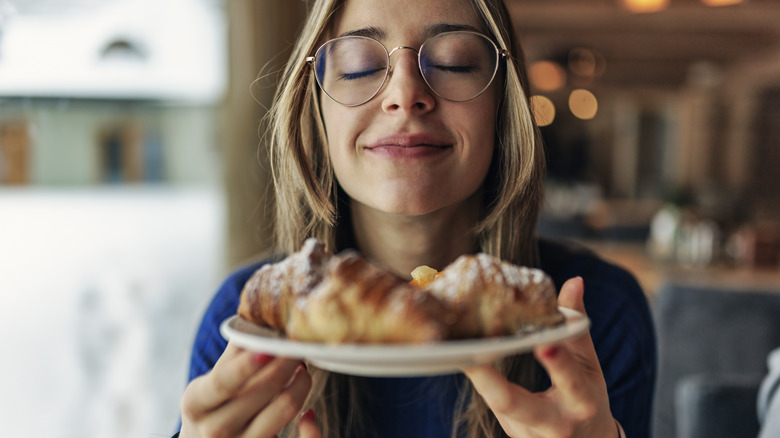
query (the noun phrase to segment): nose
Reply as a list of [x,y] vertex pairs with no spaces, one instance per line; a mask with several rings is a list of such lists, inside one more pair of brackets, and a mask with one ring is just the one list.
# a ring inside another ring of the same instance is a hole
[[432,110],[435,106],[435,98],[421,75],[417,62],[417,51],[410,47],[395,47],[390,53],[390,57],[398,51],[398,56],[395,63],[391,68],[390,76],[382,97],[382,109],[387,112],[406,112],[420,114]]

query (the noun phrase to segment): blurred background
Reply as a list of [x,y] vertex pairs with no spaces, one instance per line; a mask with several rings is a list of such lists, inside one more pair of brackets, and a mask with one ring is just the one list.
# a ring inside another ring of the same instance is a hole
[[[251,0],[0,0],[0,343],[6,350],[0,363],[0,436],[95,437],[163,437],[172,435],[178,421],[178,401],[186,382],[189,350],[200,315],[225,274],[268,249],[272,228],[266,208],[270,183],[257,129],[273,94],[275,80],[307,10],[304,1]],[[695,299],[680,317],[687,321],[711,318],[710,326],[687,327],[704,346],[702,331],[713,334],[712,347],[680,365],[664,330],[675,325],[661,312],[664,296],[683,297],[682,287],[722,293],[727,297],[777,300],[780,294],[780,49],[780,1],[766,0],[507,0],[531,75],[534,110],[549,149],[547,198],[539,227],[540,235],[574,241],[633,271],[643,286],[658,318],[662,366],[659,398],[670,411],[658,414],[656,438],[680,436],[693,424],[672,411],[681,401],[678,378],[704,371],[748,375],[750,386],[764,372],[767,349],[780,344],[777,312],[746,332],[745,320],[758,321],[756,315],[722,311],[745,306],[730,300],[717,311],[704,310],[713,295]],[[760,344],[757,351],[732,350],[719,330]],[[744,421],[735,427],[754,431],[756,421]],[[684,340],[681,327],[670,334]]]

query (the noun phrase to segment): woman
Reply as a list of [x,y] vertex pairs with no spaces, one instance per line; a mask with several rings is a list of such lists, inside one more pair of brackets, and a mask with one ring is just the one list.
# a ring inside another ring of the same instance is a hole
[[270,153],[276,190],[278,252],[282,254],[297,250],[307,236],[319,237],[335,252],[349,247],[404,277],[421,264],[441,269],[461,254],[483,251],[520,265],[541,266],[560,286],[559,305],[590,313],[592,333],[560,345],[536,347],[534,354],[508,358],[498,364],[464,370],[464,374],[426,378],[386,379],[343,376],[301,366],[300,361],[254,354],[228,344],[218,335],[218,324],[235,313],[242,285],[259,265],[249,266],[230,277],[212,302],[199,331],[193,354],[192,381],[182,397],[182,437],[230,436],[267,437],[283,432],[304,437],[383,436],[619,437],[622,423],[631,438],[648,436],[649,413],[655,374],[655,348],[648,307],[638,286],[628,274],[586,253],[539,241],[534,237],[543,177],[543,148],[528,105],[528,88],[520,49],[514,47],[508,15],[500,0],[316,0],[291,58],[272,109]]

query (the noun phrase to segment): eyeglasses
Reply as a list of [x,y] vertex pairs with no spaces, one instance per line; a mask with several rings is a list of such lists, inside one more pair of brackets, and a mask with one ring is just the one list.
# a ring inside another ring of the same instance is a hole
[[390,61],[391,55],[402,48],[417,52],[418,67],[424,81],[435,94],[446,100],[460,102],[472,100],[484,92],[492,82],[498,70],[499,61],[507,57],[508,51],[498,48],[494,42],[484,35],[469,31],[453,31],[439,34],[425,41],[418,50],[405,46],[396,47],[389,51],[380,41],[364,36],[344,36],[327,41],[313,55],[306,58],[306,62],[313,64],[317,82],[323,91],[333,100],[345,106],[356,106],[366,103],[379,93],[392,72]]

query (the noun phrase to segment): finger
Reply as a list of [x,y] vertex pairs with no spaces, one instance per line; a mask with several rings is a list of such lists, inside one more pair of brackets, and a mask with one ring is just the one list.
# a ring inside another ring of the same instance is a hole
[[303,405],[308,395],[312,383],[311,378],[304,366],[300,365],[290,381],[289,385],[270,402],[261,413],[254,418],[246,429],[245,436],[262,438],[267,437],[273,437],[280,431],[290,422],[298,416]]
[[[562,379],[568,375],[576,374],[575,366],[582,366],[591,370],[600,370],[598,359],[590,335],[586,332],[582,336],[569,340],[558,346],[542,346],[534,349],[535,355],[551,376],[556,375],[561,383],[565,383]],[[561,288],[558,298],[558,304],[562,307],[566,307],[584,314],[586,313],[584,303],[584,280],[580,277],[575,277],[566,281]],[[558,354],[561,350],[564,354]]]
[[603,409],[609,410],[609,404],[606,385],[597,360],[591,365],[588,360],[574,354],[564,346],[555,346],[551,347],[543,347],[535,351],[537,359],[547,371],[552,383],[553,396],[568,413],[580,421],[588,421],[595,417]]
[[316,422],[315,414],[313,410],[309,408],[300,418],[298,426],[299,434],[299,438],[322,438],[322,434]]
[[580,277],[575,277],[566,281],[561,288],[558,298],[558,302],[559,306],[572,309],[584,314],[586,313],[583,300],[584,292],[584,280]]
[[[583,297],[585,292],[583,279],[580,277],[574,277],[564,283],[559,294],[558,301],[560,306],[569,308],[586,315]],[[586,333],[581,336],[567,341],[563,344],[574,354],[580,356],[585,360],[588,367],[595,369],[600,369],[600,367],[593,343],[588,333]]]
[[474,386],[476,390],[483,398],[490,409],[497,415],[505,415],[510,414],[517,420],[528,425],[541,424],[548,416],[547,404],[538,399],[529,391],[508,381],[496,368],[490,365],[484,365],[467,368],[463,370]]
[[302,363],[299,359],[278,358],[274,358],[267,366],[260,371],[256,373],[248,379],[243,390],[248,391],[253,391],[259,387],[273,390],[274,395],[282,390],[288,384],[290,379]]
[[228,345],[225,354],[223,354],[210,372],[192,381],[185,391],[182,401],[182,414],[195,418],[220,406],[235,396],[241,389],[252,375],[262,368],[273,358],[267,355],[252,353],[242,349]]
[[579,400],[587,396],[588,383],[586,373],[582,371],[589,366],[580,359],[571,354],[564,346],[557,345],[555,346],[548,346],[535,349],[535,355],[537,359],[547,372],[551,380],[553,387],[560,391],[562,396],[569,401],[575,400]]
[[251,384],[246,385],[228,402],[224,404],[210,414],[203,422],[206,430],[220,431],[225,435],[230,436],[239,432],[269,405],[269,403],[283,391],[300,365],[300,361],[276,358],[250,378]]

